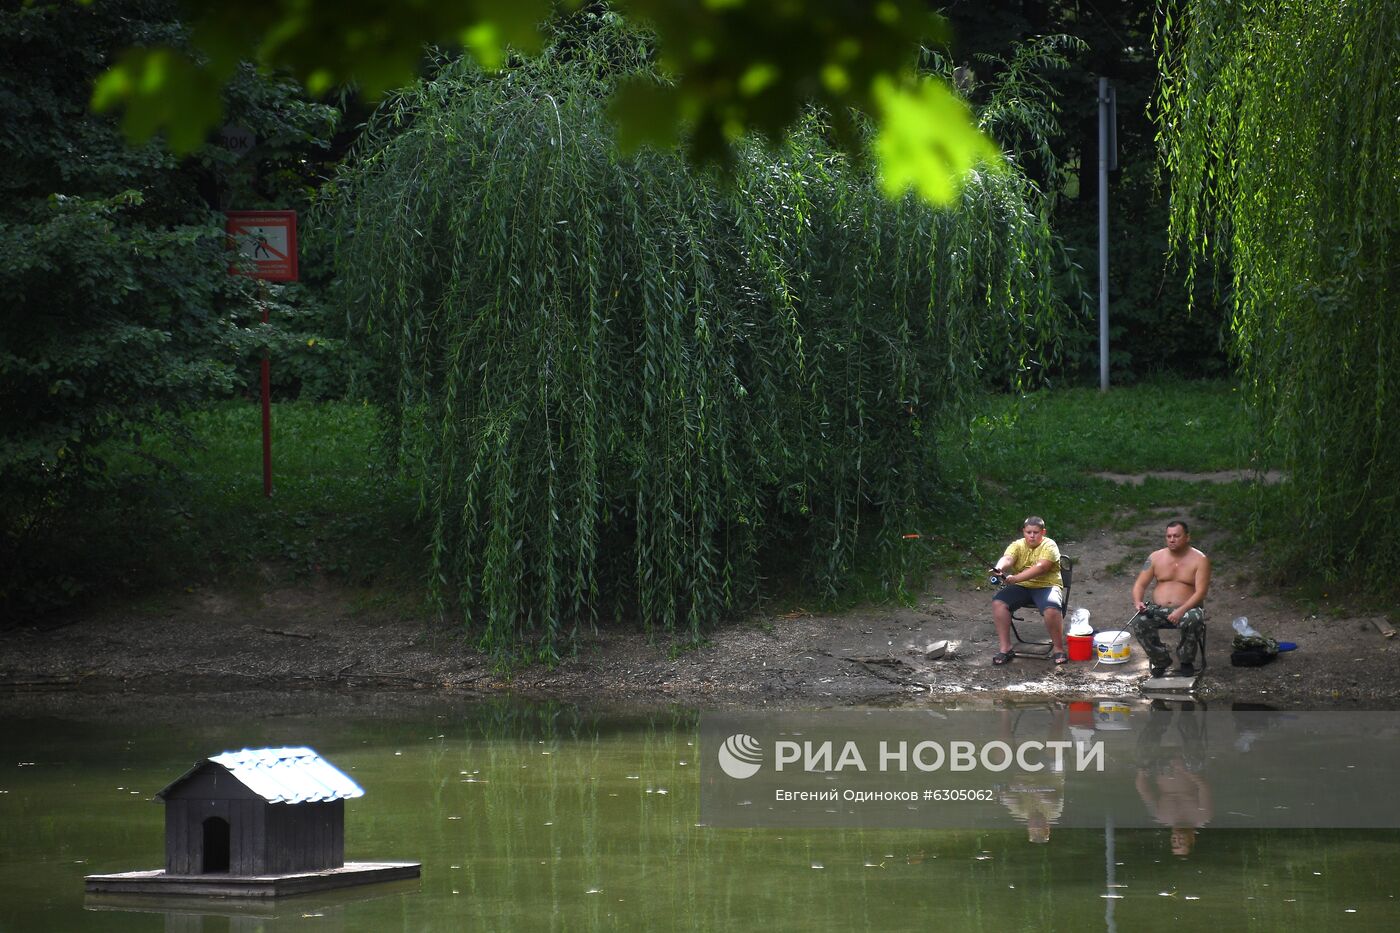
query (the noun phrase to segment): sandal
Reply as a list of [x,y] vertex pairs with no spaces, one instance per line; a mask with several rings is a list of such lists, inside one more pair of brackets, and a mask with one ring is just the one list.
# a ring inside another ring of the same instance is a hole
[[1016,656],[1014,650],[1009,650],[993,654],[992,663],[995,666],[1001,666],[1007,664]]
[[1051,661],[1057,666],[1066,664],[1068,660],[1067,654],[1062,651],[1057,651],[1051,654]]

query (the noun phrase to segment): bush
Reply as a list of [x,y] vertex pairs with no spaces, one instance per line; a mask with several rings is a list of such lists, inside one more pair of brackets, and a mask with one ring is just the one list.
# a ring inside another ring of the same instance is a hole
[[[258,132],[262,165],[234,164],[234,157],[212,145],[181,161],[154,146],[128,147],[113,122],[88,111],[91,83],[115,51],[132,45],[180,45],[186,36],[173,4],[159,0],[110,0],[102,3],[8,4],[0,12],[0,132],[6,155],[0,216],[0,285],[8,297],[0,327],[0,607],[52,606],[105,579],[106,569],[86,563],[75,540],[95,511],[142,493],[141,486],[108,471],[108,459],[120,450],[141,454],[143,434],[178,423],[171,415],[235,389],[240,361],[259,353],[268,336],[248,326],[253,304],[251,283],[229,276],[222,217],[215,209],[221,194],[255,207],[254,198],[298,192],[276,163],[292,164],[334,124],[333,110],[299,100],[285,87],[245,67],[227,91],[230,116]],[[148,487],[159,479],[147,475],[138,481]],[[147,468],[161,462],[145,455]]]

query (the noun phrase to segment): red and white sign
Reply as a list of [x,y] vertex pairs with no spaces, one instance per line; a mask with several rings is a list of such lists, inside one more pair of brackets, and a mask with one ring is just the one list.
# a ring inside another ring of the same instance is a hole
[[229,267],[231,273],[248,275],[265,280],[287,282],[298,279],[296,211],[228,211],[226,229],[232,245],[240,254],[240,262]]

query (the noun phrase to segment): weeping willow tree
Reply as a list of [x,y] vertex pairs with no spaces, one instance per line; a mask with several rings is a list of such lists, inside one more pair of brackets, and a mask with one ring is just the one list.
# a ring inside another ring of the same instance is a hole
[[1015,169],[990,168],[970,179],[957,212],[935,213],[912,198],[889,201],[872,175],[827,144],[819,117],[781,145],[746,144],[725,181],[693,169],[678,152],[646,149],[624,157],[614,144],[604,104],[617,73],[646,73],[625,42],[597,49],[575,38],[566,49],[493,76],[456,63],[382,109],[330,201],[342,293],[390,380],[382,398],[399,449],[421,480],[422,505],[431,523],[432,586],[444,601],[459,606],[484,649],[549,658],[565,647],[576,628],[614,615],[691,637],[752,599],[764,568],[799,566],[830,593],[843,582],[861,552],[872,549],[891,581],[911,557],[899,540],[944,468],[934,429],[972,397],[988,360],[1009,358],[1023,371],[1055,336],[1054,300],[1045,270],[1053,244],[1035,191]]
[[1255,414],[1261,455],[1277,450],[1291,478],[1285,506],[1300,548],[1332,575],[1380,554],[1397,515],[1400,433],[1391,419],[1400,391],[1400,238],[1400,3],[1303,0],[1183,0],[1169,5],[1161,34],[1163,79],[1158,115],[1172,182],[1172,234],[1191,271],[1207,256],[1230,268],[1235,356]]

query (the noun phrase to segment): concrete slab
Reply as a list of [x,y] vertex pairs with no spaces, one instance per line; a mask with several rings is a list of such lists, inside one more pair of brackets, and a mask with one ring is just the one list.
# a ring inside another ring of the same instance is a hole
[[1145,696],[1154,694],[1179,696],[1193,693],[1200,678],[1198,674],[1191,676],[1172,676],[1168,675],[1150,678],[1141,684],[1140,689]]

